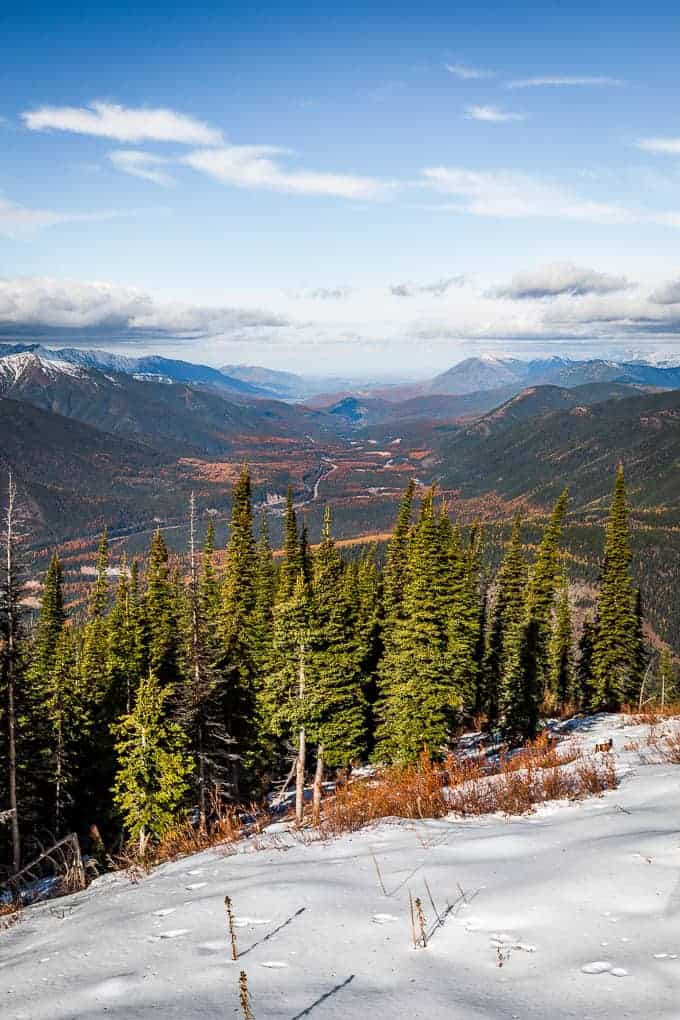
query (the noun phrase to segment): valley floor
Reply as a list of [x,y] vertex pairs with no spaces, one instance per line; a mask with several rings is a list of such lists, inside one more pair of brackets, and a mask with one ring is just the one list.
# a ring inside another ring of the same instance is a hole
[[[395,821],[327,842],[305,845],[277,826],[233,852],[218,849],[162,866],[134,884],[123,874],[104,876],[80,894],[28,908],[19,924],[0,935],[0,1013],[9,1020],[90,1020],[94,1018],[185,1020],[241,1017],[238,990],[240,970],[247,971],[254,1020],[363,1020],[367,1017],[407,1020],[543,1020],[619,1018],[680,1019],[680,766],[650,763],[646,726],[625,726],[615,717],[591,721],[577,735],[587,749],[613,735],[620,788],[587,801],[544,805],[528,817],[406,822]],[[431,936],[427,949],[412,947],[408,893],[421,898]],[[240,959],[231,962],[223,898],[228,894],[234,902]],[[437,926],[426,883],[444,920]],[[386,892],[379,888],[377,860]]]

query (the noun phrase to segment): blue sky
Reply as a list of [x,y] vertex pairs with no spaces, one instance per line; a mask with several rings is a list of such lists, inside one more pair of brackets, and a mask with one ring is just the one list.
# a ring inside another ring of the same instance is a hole
[[26,5],[20,14],[0,14],[0,334],[155,350],[216,364],[239,361],[307,371],[427,372],[473,352],[646,353],[675,358],[680,330],[680,16],[670,4],[488,4],[302,4],[198,4]]

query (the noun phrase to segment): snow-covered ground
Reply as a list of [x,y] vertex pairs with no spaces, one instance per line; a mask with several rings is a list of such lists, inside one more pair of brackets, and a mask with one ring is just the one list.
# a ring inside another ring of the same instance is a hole
[[[107,1016],[124,1020],[240,1017],[238,972],[246,970],[255,1020],[356,1020],[392,1018],[435,1020],[638,1018],[645,1020],[680,1019],[680,766],[644,763],[647,727],[622,727],[619,719],[596,720],[579,735],[587,749],[612,734],[621,780],[619,789],[586,801],[545,805],[528,817],[383,823],[369,830],[323,843],[303,844],[276,830],[242,846],[236,854],[217,849],[163,866],[134,884],[124,875],[104,876],[82,893],[27,909],[20,924],[0,935],[0,1015],[8,1020],[85,1020]],[[412,948],[408,893],[421,898],[432,935],[427,949]],[[232,898],[238,926],[239,961],[231,962],[223,908],[226,893]],[[443,921],[437,928],[426,881]],[[633,740],[641,741],[642,752],[623,748]],[[376,859],[387,891],[380,891]]]

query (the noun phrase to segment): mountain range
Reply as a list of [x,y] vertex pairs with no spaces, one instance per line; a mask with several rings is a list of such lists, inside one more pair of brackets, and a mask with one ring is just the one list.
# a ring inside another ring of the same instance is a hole
[[[574,507],[586,509],[607,498],[613,466],[623,459],[630,476],[632,500],[639,506],[657,506],[680,525],[680,485],[675,466],[680,456],[680,368],[634,362],[470,358],[407,394],[394,388],[368,388],[303,403],[292,397],[299,378],[291,373],[249,371],[247,380],[216,369],[160,357],[130,358],[99,351],[17,344],[0,346],[0,464],[20,476],[34,511],[38,542],[89,534],[106,522],[121,532],[145,528],[155,519],[183,519],[189,490],[195,488],[204,506],[226,507],[237,468],[246,459],[251,465],[259,499],[277,507],[288,483],[316,521],[318,500],[334,502],[344,536],[383,530],[407,478],[413,476],[473,501],[493,495],[501,507],[518,501],[539,510],[547,506],[560,485],[571,484]],[[270,397],[272,388],[287,389],[285,400]]]

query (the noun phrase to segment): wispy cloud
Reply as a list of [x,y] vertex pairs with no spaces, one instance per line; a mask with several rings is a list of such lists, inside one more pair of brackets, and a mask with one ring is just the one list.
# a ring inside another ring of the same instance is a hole
[[481,80],[495,77],[494,71],[472,67],[464,64],[455,63],[445,65],[447,71],[456,77],[462,80]]
[[553,218],[605,224],[635,224],[644,223],[675,227],[680,227],[680,211],[648,211],[615,203],[590,200],[573,193],[561,186],[532,175],[505,170],[493,171],[479,171],[456,167],[433,167],[422,170],[423,178],[440,193],[453,196],[461,201],[447,207],[451,211],[496,218]]
[[539,268],[535,271],[515,275],[508,285],[496,288],[489,292],[490,296],[522,300],[537,300],[565,295],[575,297],[591,294],[609,294],[629,289],[632,284],[624,277],[612,276],[595,270],[564,263],[556,263]]
[[69,132],[106,138],[133,143],[148,141],[177,143],[202,146],[219,145],[223,142],[222,132],[195,118],[167,108],[131,108],[98,100],[87,107],[45,106],[26,112],[21,116],[29,130],[41,131],[48,130]]
[[0,235],[11,238],[15,238],[36,233],[43,229],[63,224],[76,223],[98,222],[114,218],[120,214],[114,211],[107,211],[82,213],[61,211],[24,206],[0,197]]
[[168,186],[174,184],[174,178],[164,169],[171,161],[162,157],[146,152],[138,150],[116,150],[109,153],[109,159],[117,168],[130,175],[164,186]]
[[638,140],[636,143],[637,147],[644,151],[661,154],[676,155],[680,155],[680,138],[676,137],[651,137]]
[[196,170],[203,172],[224,183],[243,188],[262,189],[301,195],[321,195],[363,200],[378,199],[387,196],[395,187],[389,182],[370,177],[304,170],[289,170],[281,165],[281,157],[290,155],[290,151],[278,147],[262,146],[223,146],[219,148],[198,150],[188,153],[182,161]]
[[527,120],[527,114],[507,111],[491,105],[471,105],[466,108],[466,118],[491,123],[506,123]]
[[410,283],[406,283],[391,285],[389,289],[391,295],[396,297],[407,298],[413,297],[420,294],[441,297],[453,287],[462,287],[465,283],[465,277],[460,275],[445,278],[430,284],[417,285]]
[[621,87],[624,83],[621,79],[607,76],[566,76],[538,76],[512,80],[508,82],[506,87],[512,89],[520,89],[551,86],[567,86]]

